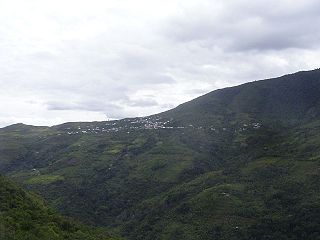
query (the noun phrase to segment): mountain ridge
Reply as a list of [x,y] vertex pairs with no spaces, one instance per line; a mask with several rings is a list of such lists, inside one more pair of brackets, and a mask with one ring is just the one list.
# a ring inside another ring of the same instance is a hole
[[319,238],[320,163],[320,69],[264,80],[215,91],[166,112],[145,117],[124,119],[115,121],[67,123],[47,128],[22,127],[22,131],[0,131],[0,171],[29,189],[37,192],[62,213],[89,224],[111,227],[130,240],[213,239],[225,240],[234,239],[252,240],[269,239],[315,239]]
[[[169,113],[186,105],[192,102],[198,101],[216,94],[227,91],[231,91],[235,89],[243,88],[257,84],[259,85],[259,84],[272,81],[272,82],[279,81],[286,81],[293,77],[298,77],[307,74],[320,73],[320,68],[315,68],[317,69],[309,70],[310,71],[305,70],[299,71],[294,73],[282,75],[283,76],[266,79],[262,79],[244,83],[234,86],[223,88],[217,89],[209,92],[203,95],[186,102],[178,105],[178,106],[172,109],[162,112],[141,117],[133,117],[114,120],[111,120],[110,122],[126,120],[129,119],[144,118],[161,115],[165,114],[169,112]],[[51,126],[44,126],[30,125],[22,123],[17,123],[13,124],[0,128],[0,129],[4,129],[10,127],[21,127],[25,126],[36,127],[56,127],[60,125],[69,124],[84,123],[88,124],[93,123],[106,122],[108,121],[87,121],[83,122],[75,121],[73,122],[67,122]]]

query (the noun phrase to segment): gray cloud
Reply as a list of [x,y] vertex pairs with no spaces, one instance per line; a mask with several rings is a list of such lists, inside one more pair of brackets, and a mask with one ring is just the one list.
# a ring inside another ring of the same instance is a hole
[[66,121],[97,120],[148,115],[166,110],[209,91],[249,81],[276,76],[305,69],[319,68],[320,41],[319,20],[320,2],[315,0],[250,1],[246,0],[171,0],[155,1],[139,0],[135,1],[125,0],[93,0],[89,2],[85,0],[52,1],[44,0],[13,0],[0,2],[0,103],[0,127],[15,122],[24,122],[30,124],[57,124]]
[[152,99],[141,99],[134,101],[130,102],[130,106],[148,107],[154,106],[158,106],[160,104],[156,103],[158,102]]
[[85,102],[68,102],[64,101],[58,102],[60,101],[54,101],[48,102],[46,103],[48,111],[49,110],[82,110],[98,112],[103,112],[109,109],[115,110],[116,109],[121,111],[122,107],[111,103],[106,103],[102,101],[98,101],[94,100],[93,101]]
[[[205,1],[196,8],[186,8],[180,16],[174,16],[165,28],[167,36],[172,38],[176,41],[183,42],[197,41],[209,47],[216,47],[225,49],[231,51],[266,50],[280,50],[290,48],[313,48],[318,46],[320,35],[318,27],[320,23],[320,5],[318,1],[310,1],[306,2],[298,1],[258,1],[253,3],[246,0],[236,1],[225,1],[225,4],[218,0],[209,2]],[[199,12],[203,13],[200,16]]]

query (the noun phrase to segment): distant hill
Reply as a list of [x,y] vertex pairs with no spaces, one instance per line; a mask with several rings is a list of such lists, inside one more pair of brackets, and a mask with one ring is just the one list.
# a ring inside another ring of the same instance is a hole
[[300,72],[277,78],[249,83],[234,87],[214,91],[169,111],[146,117],[104,122],[91,122],[67,123],[52,127],[36,127],[19,124],[0,129],[0,172],[43,196],[51,205],[62,213],[86,223],[109,227],[131,240],[180,239],[190,240],[275,239],[320,239],[320,69]]

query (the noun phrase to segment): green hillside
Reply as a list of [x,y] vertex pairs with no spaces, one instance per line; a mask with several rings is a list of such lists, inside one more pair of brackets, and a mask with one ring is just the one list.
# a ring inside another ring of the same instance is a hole
[[0,240],[63,240],[68,239],[72,240],[76,239],[83,240],[108,240],[117,239],[112,237],[105,231],[86,227],[63,217],[59,215],[49,208],[45,206],[43,202],[36,196],[26,192],[0,175]]
[[196,124],[209,124],[213,122],[222,122],[245,120],[245,121],[257,119],[261,121],[273,121],[277,120],[282,122],[286,125],[302,120],[308,121],[320,116],[320,80],[319,82],[320,69],[316,70],[296,73],[277,78],[253,82],[234,87],[222,89],[209,93],[196,99],[182,105],[161,115],[173,117],[178,121],[194,122]]
[[250,83],[235,87],[215,91],[166,112],[147,117],[104,122],[80,123],[68,123],[52,127],[36,127],[19,124],[0,129],[0,172],[38,193],[62,213],[86,223],[109,227],[131,240],[214,239],[226,240],[235,239],[251,240],[278,239],[320,239],[320,73],[320,69],[288,75],[278,78]]

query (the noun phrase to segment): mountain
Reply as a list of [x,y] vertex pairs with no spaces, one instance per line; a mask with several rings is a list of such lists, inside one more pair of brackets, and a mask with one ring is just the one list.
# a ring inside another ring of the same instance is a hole
[[73,239],[90,240],[111,240],[117,238],[112,238],[109,234],[104,231],[91,228],[76,223],[69,219],[64,218],[49,208],[45,206],[44,202],[38,197],[23,190],[8,180],[1,176],[0,177],[0,239],[5,240],[42,240],[46,239],[55,240]]
[[319,80],[319,68],[318,70],[297,73],[288,75],[278,78],[248,83],[235,87],[218,90],[205,95],[182,105],[177,108],[167,112],[165,115],[173,117],[181,121],[184,119],[188,122],[192,121],[196,123],[208,124],[207,122],[217,121],[220,119],[236,119],[250,117],[254,119],[272,120],[273,122],[276,119],[285,123],[297,121],[308,118],[319,117],[320,111],[320,100],[319,91],[320,87]]
[[18,124],[0,129],[0,172],[44,197],[52,207],[67,215],[86,223],[110,227],[127,238],[136,240],[197,239],[258,239],[320,239],[320,69],[300,72],[277,78],[249,83],[234,87],[214,91],[166,112],[146,117],[126,119],[116,121],[67,123],[51,127],[37,127]]

